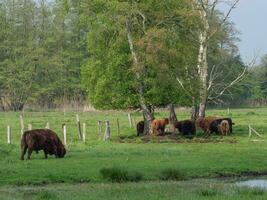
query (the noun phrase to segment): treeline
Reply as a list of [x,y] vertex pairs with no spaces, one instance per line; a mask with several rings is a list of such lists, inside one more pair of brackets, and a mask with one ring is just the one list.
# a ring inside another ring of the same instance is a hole
[[0,0],[0,24],[1,28],[0,33],[0,87],[1,105],[3,109],[17,110],[21,110],[26,103],[49,108],[73,102],[83,102],[85,98],[85,92],[81,85],[81,78],[80,67],[88,59],[87,43],[88,23],[81,19],[80,1],[72,1],[71,5],[68,1],[25,0]]
[[[198,70],[199,42],[199,33],[203,26],[198,14],[192,6],[191,1],[183,0],[124,1],[88,0],[0,0],[0,105],[3,110],[21,110],[26,104],[32,106],[37,105],[43,108],[53,108],[74,103],[80,105],[87,102],[100,109],[122,109],[140,107],[140,100],[147,105],[162,106],[173,103],[185,106],[191,106],[199,101],[199,92],[202,88]],[[212,83],[208,98],[208,104],[232,104],[236,102],[244,102],[249,99],[262,99],[266,98],[267,59],[263,59],[261,66],[250,69],[246,77],[231,87],[227,88],[222,95],[218,95],[222,89],[228,85],[247,67],[241,60],[236,43],[238,36],[234,27],[230,22],[226,22],[216,30],[216,34],[209,40],[208,57],[209,71],[208,78]],[[216,26],[223,18],[223,14],[216,10],[210,19],[210,24]]]

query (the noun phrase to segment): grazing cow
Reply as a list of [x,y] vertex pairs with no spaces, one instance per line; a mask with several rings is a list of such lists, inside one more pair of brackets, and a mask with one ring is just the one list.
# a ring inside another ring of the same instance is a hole
[[34,130],[24,131],[21,141],[21,160],[24,160],[24,156],[28,148],[28,154],[27,159],[30,159],[32,152],[34,151],[38,152],[39,150],[43,150],[45,155],[45,158],[47,158],[47,154],[51,155],[55,155],[57,158],[61,158],[65,156],[66,151],[64,146],[60,140],[56,133],[51,130],[47,129],[36,129]]
[[137,136],[139,136],[143,134],[144,130],[144,121],[139,121],[136,126],[137,134]]
[[211,133],[215,132],[217,134],[220,132],[219,127],[219,126],[223,120],[226,120],[228,122],[229,126],[229,131],[230,133],[234,132],[232,130],[232,126],[236,123],[233,123],[231,118],[219,118],[215,120],[210,124],[210,131]]
[[209,134],[210,132],[210,126],[213,121],[219,118],[217,117],[210,116],[208,117],[202,118],[198,118],[196,121],[196,126],[202,129],[204,132]]
[[219,129],[222,135],[228,135],[230,127],[229,126],[229,122],[226,120],[222,120],[219,126]]
[[195,135],[196,133],[196,131],[195,122],[191,120],[185,120],[183,121],[179,121],[175,122],[174,126],[179,130],[179,132],[183,134],[184,135]]
[[164,135],[165,131],[165,126],[169,124],[169,119],[167,118],[163,119],[154,119],[152,122],[152,128],[153,134]]

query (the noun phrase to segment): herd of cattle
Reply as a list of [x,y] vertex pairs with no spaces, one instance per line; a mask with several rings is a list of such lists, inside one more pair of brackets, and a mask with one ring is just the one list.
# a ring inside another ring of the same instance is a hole
[[[33,130],[25,131],[21,139],[21,160],[23,160],[27,151],[27,159],[30,159],[32,152],[36,152],[37,154],[40,150],[44,150],[45,158],[47,158],[48,153],[50,155],[54,155],[58,158],[64,157],[66,153],[66,149],[59,138],[56,133],[51,130],[47,129],[37,129]],[[232,125],[235,125],[230,118],[207,117],[205,118],[200,118],[195,121],[190,120],[178,121],[174,122],[174,127],[183,135],[195,135],[197,127],[201,128],[205,133],[209,134],[214,132],[216,133],[220,133],[223,135],[227,135],[228,133],[232,133]],[[153,132],[153,134],[161,135],[165,135],[165,126],[169,124],[169,119],[154,119],[151,124]],[[137,135],[143,134],[144,130],[144,121],[137,122]]]
[[[196,129],[199,128],[203,130],[206,134],[216,133],[217,134],[219,133],[223,135],[228,135],[228,133],[232,133],[232,127],[234,124],[231,118],[223,118],[208,116],[210,117],[200,118],[196,119],[198,120],[191,120],[177,121],[173,124],[175,128],[176,129],[183,135],[195,135],[196,133]],[[169,124],[169,120],[170,119],[167,118],[163,119],[154,119],[151,124],[153,134],[160,135],[164,135],[165,133],[165,126]],[[138,136],[142,135],[144,131],[144,121],[141,121],[137,123],[137,128],[136,126]]]

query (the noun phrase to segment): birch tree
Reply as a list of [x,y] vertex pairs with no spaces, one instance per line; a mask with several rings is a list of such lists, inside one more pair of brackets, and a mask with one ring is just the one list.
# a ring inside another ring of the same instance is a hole
[[[193,0],[192,3],[193,8],[198,12],[202,23],[202,27],[200,28],[199,35],[199,46],[198,61],[197,68],[200,81],[201,85],[199,94],[200,98],[198,113],[198,117],[204,117],[205,115],[206,106],[210,90],[213,85],[211,84],[213,83],[212,78],[209,80],[208,52],[210,38],[211,39],[226,22],[234,8],[238,5],[239,0],[226,1],[212,0]],[[216,17],[216,11],[218,4],[223,2],[229,4],[229,9],[219,23],[213,24],[214,20]],[[227,88],[232,86],[243,78],[245,74],[246,70],[244,70],[241,74],[237,76],[235,80],[234,80],[227,86],[223,88],[219,93],[217,98],[225,92]]]

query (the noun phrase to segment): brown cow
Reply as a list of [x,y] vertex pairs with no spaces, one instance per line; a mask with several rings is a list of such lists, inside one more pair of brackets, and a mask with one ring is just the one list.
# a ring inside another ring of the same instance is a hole
[[45,158],[47,158],[47,154],[51,155],[55,155],[57,158],[61,158],[65,156],[66,150],[56,133],[51,130],[47,129],[36,129],[34,130],[24,131],[21,141],[21,160],[24,160],[24,156],[28,148],[28,154],[27,159],[30,159],[32,152],[34,151],[38,152],[39,150],[43,150],[45,155]]
[[219,126],[219,130],[222,135],[228,135],[230,128],[229,122],[227,120],[223,120],[223,122],[222,120]]
[[218,117],[210,116],[203,118],[198,118],[196,121],[196,127],[197,127],[201,128],[204,132],[209,134],[210,132],[210,125],[214,120],[218,119]]
[[163,119],[154,119],[152,122],[152,128],[153,134],[157,133],[159,135],[163,135],[165,132],[165,126],[169,124],[169,119],[167,118]]

